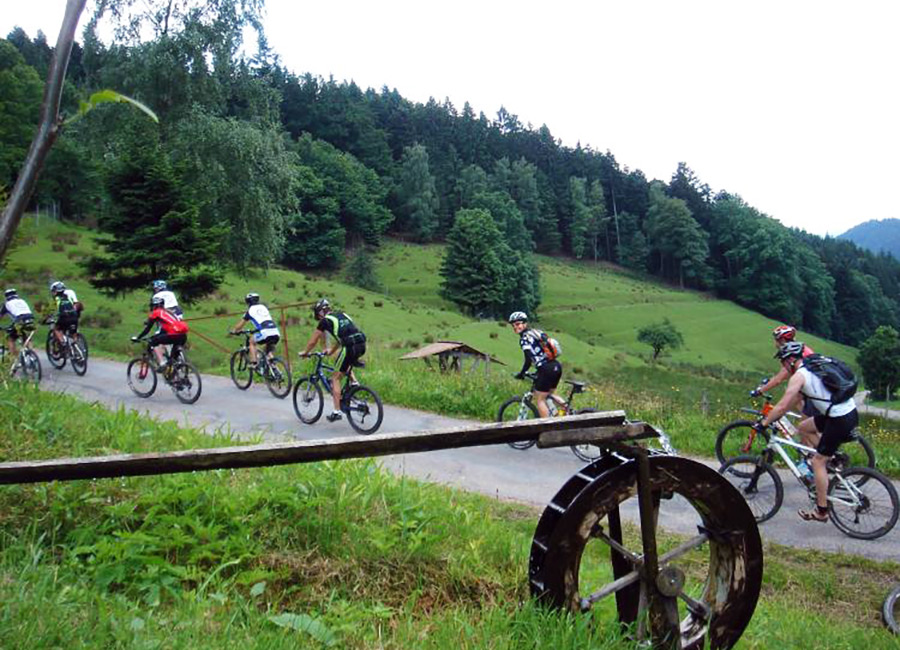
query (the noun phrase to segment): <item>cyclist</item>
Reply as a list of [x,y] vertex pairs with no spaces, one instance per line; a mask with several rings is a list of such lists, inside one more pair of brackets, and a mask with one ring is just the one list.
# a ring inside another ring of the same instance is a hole
[[163,354],[163,345],[173,345],[173,353],[170,357],[175,358],[175,346],[185,346],[187,339],[187,334],[189,330],[188,324],[179,319],[165,308],[165,302],[163,298],[156,295],[150,299],[150,312],[143,331],[135,337],[131,337],[131,341],[140,341],[156,325],[160,328],[149,340],[151,346],[157,359],[158,365],[161,369],[166,363]]
[[565,404],[564,400],[558,396],[554,395],[554,391],[558,385],[562,375],[562,367],[558,360],[548,358],[541,345],[541,332],[529,327],[527,313],[520,311],[515,311],[510,314],[508,320],[514,331],[520,336],[520,345],[524,354],[524,364],[520,372],[514,376],[518,379],[523,379],[526,373],[532,364],[536,367],[537,375],[533,385],[533,396],[538,413],[541,418],[549,417],[549,410],[545,400],[549,397],[559,404]]
[[[11,357],[15,359],[17,355],[16,341],[20,338],[24,341],[35,328],[34,316],[27,302],[19,296],[17,290],[13,288],[7,288],[4,294],[5,299],[0,311],[0,317],[9,316],[11,323],[6,329]],[[32,344],[28,343],[28,347],[30,350]]]
[[313,308],[313,314],[318,323],[304,350],[298,355],[305,358],[319,342],[326,340],[326,335],[330,334],[335,341],[331,349],[325,352],[329,355],[334,355],[340,350],[336,363],[336,369],[331,378],[331,389],[333,401],[333,412],[325,418],[330,422],[334,422],[342,418],[340,406],[341,381],[346,373],[353,382],[352,367],[363,367],[362,357],[366,350],[366,338],[364,333],[360,331],[347,314],[339,311],[332,311],[328,300],[323,298],[316,302]]
[[[816,409],[809,400],[798,397],[797,407],[806,418],[799,424],[801,434],[811,434],[817,432],[813,429],[814,423],[813,417],[816,413]],[[786,344],[794,341],[796,336],[796,328],[790,325],[779,325],[772,331],[774,344],[777,350]],[[754,397],[767,392],[785,381],[790,377],[790,373],[782,366],[775,376],[761,384],[749,393]],[[813,349],[804,344],[803,353],[804,358],[814,353]]]
[[152,286],[153,292],[153,297],[159,297],[163,299],[164,303],[164,308],[168,310],[181,321],[183,318],[183,312],[174,293],[168,287],[166,281],[158,279],[153,281]]
[[[762,420],[757,426],[764,427],[782,417],[799,396],[803,396],[814,405],[817,414],[804,421],[798,429],[802,432],[804,444],[817,448],[811,462],[814,474],[816,493],[816,508],[801,509],[798,513],[803,520],[824,522],[828,520],[827,497],[828,479],[826,465],[841,444],[848,441],[859,420],[855,402],[852,397],[844,402],[831,404],[831,394],[820,378],[803,366],[804,343],[793,341],[782,345],[775,355],[790,376],[784,396]],[[814,426],[802,427],[809,420],[813,420]]]
[[254,336],[249,338],[250,365],[255,366],[257,362],[257,345],[264,344],[267,356],[270,360],[275,347],[280,340],[280,332],[267,307],[261,303],[259,293],[248,293],[245,297],[245,302],[248,307],[247,311],[232,329],[231,333],[238,333],[248,321],[254,326]]
[[64,341],[64,333],[67,332],[73,335],[77,332],[80,315],[78,308],[80,304],[74,291],[68,288],[60,281],[54,281],[50,287],[50,291],[56,302],[56,321],[53,328],[54,335],[58,342],[62,345]]

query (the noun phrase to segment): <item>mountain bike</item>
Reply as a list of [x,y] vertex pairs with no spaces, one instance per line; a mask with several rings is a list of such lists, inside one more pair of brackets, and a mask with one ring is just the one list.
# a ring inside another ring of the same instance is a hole
[[285,398],[290,391],[292,385],[290,372],[285,363],[280,357],[274,356],[270,358],[264,350],[257,350],[257,362],[255,367],[251,364],[249,342],[250,337],[255,333],[251,330],[243,330],[239,332],[229,332],[230,335],[238,336],[243,335],[244,341],[241,347],[232,354],[230,361],[230,372],[232,380],[238,389],[245,390],[252,384],[255,375],[263,378],[270,392],[278,398]]
[[[868,467],[849,467],[849,456],[840,449],[829,459],[827,467],[830,478],[828,488],[828,515],[833,524],[848,536],[860,539],[875,539],[886,534],[894,527],[900,514],[900,499],[891,481],[878,471]],[[773,465],[776,455],[786,464],[789,470],[808,493],[811,501],[815,505],[815,485],[797,466],[785,446],[807,456],[816,450],[779,435],[772,435],[762,453],[740,455],[726,461],[719,470],[745,497],[758,522],[764,522],[775,515],[783,503],[783,482]]]
[[86,373],[88,360],[88,352],[87,343],[83,335],[79,332],[64,331],[62,343],[56,337],[53,326],[56,321],[56,317],[50,316],[43,321],[50,326],[45,347],[49,363],[56,369],[63,369],[69,359],[73,369],[77,375],[82,376]]
[[[37,383],[41,381],[42,373],[41,364],[38,355],[29,347],[35,333],[33,329],[22,343],[16,359],[9,369],[9,375],[14,378],[20,378]],[[0,347],[0,364],[5,363],[8,350],[4,343]],[[6,332],[10,332],[9,327]]]
[[[736,420],[724,426],[718,433],[715,444],[715,454],[719,463],[725,463],[728,459],[743,454],[759,454],[765,449],[773,435],[779,435],[789,439],[795,436],[798,432],[793,422],[803,418],[800,414],[789,412],[769,425],[766,429],[759,431],[754,427],[774,408],[772,395],[768,393],[761,395],[765,402],[761,409],[742,407],[741,411],[755,416],[754,420],[744,419]],[[850,440],[841,446],[841,451],[849,457],[848,466],[862,466],[875,469],[876,463],[875,451],[857,428],[851,433]]]
[[[526,420],[539,417],[537,408],[533,401],[533,387],[522,394],[511,397],[502,404],[498,412],[497,422]],[[546,403],[551,417],[597,412],[597,408],[586,408],[574,410],[572,406],[574,395],[585,392],[586,382],[564,380],[570,387],[569,393],[563,404],[558,404],[553,398],[548,396]],[[585,462],[592,462],[602,455],[602,450],[595,445],[589,444],[571,445],[572,452],[581,460]],[[510,447],[521,450],[528,449],[537,443],[533,440],[509,443]],[[533,381],[537,378],[536,372],[525,373],[524,378]]]
[[[296,414],[301,421],[307,424],[314,424],[322,415],[324,408],[324,395],[331,396],[331,383],[329,374],[336,369],[326,364],[323,359],[327,355],[323,352],[314,352],[309,355],[316,358],[314,369],[306,376],[298,378],[293,389],[293,405]],[[380,398],[374,390],[364,385],[352,382],[348,372],[341,390],[340,406],[352,428],[358,433],[366,435],[374,433],[380,426],[383,420],[383,406]]]
[[[128,364],[126,371],[129,388],[139,397],[148,398],[155,392],[158,382],[158,375],[162,377],[164,382],[170,386],[178,400],[186,404],[194,404],[199,398],[202,391],[202,383],[199,373],[191,363],[186,362],[180,354],[180,346],[174,346],[173,356],[166,355],[166,360],[162,365],[158,365],[152,348],[148,342],[142,355],[131,360]],[[133,338],[132,342],[140,342],[143,340]]]
[[897,584],[887,596],[883,604],[882,611],[883,619],[888,628],[895,634],[900,635],[900,584]]

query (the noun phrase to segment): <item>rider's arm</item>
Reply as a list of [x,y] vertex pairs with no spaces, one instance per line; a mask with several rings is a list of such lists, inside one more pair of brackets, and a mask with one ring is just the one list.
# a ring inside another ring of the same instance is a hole
[[796,400],[799,395],[805,381],[803,374],[798,372],[791,377],[786,390],[782,398],[763,419],[761,423],[765,426],[779,419],[789,410]]
[[788,378],[789,374],[788,370],[782,367],[779,372],[765,383],[757,387],[757,392],[764,393],[769,391],[783,382]]
[[145,326],[143,330],[136,338],[143,338],[151,329],[156,319],[152,317],[152,313],[151,316],[145,323]]
[[308,355],[311,350],[315,347],[318,342],[324,335],[322,331],[316,328],[308,341],[304,350],[300,354],[304,356]]
[[237,333],[243,329],[244,324],[247,319],[245,314],[231,329],[232,333]]

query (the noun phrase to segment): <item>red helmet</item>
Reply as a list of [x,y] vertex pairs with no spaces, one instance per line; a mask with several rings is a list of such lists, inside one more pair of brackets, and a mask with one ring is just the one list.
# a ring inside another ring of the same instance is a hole
[[794,340],[796,335],[796,328],[789,325],[780,325],[773,330],[773,338],[780,343],[789,342]]

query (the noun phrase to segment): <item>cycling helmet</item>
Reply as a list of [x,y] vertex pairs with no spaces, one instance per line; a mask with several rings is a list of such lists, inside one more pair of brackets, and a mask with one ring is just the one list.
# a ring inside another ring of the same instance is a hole
[[792,341],[785,344],[780,347],[774,356],[776,359],[783,360],[793,357],[802,357],[805,345],[801,342]]
[[152,287],[155,292],[158,292],[167,290],[167,283],[163,280],[156,280],[152,282]]
[[51,284],[50,289],[51,294],[59,294],[64,292],[66,288],[64,284],[60,281],[56,281]]
[[314,316],[317,316],[319,312],[326,310],[330,310],[330,302],[324,298],[317,301],[313,307],[313,312]]
[[254,293],[250,292],[245,297],[245,303],[249,306],[255,305],[260,302],[260,297],[258,293]]
[[526,313],[521,311],[513,311],[509,316],[508,321],[509,323],[522,322],[528,322],[528,317]]
[[161,308],[164,306],[165,302],[163,298],[159,296],[153,296],[150,301],[150,305],[151,309]]
[[10,299],[18,297],[17,289],[13,288],[9,288],[7,289],[6,289],[4,294],[6,299]]
[[777,342],[785,342],[794,341],[796,334],[796,328],[789,325],[780,325],[773,330],[773,336]]

